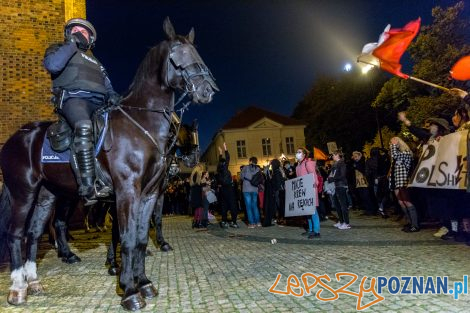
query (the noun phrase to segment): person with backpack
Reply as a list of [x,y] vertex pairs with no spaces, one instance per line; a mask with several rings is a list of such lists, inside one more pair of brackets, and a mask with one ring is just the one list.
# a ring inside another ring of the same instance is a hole
[[248,218],[248,228],[254,228],[257,226],[261,226],[260,219],[260,215],[257,202],[258,198],[258,187],[262,180],[263,179],[261,171],[257,164],[257,158],[253,156],[254,157],[250,157],[248,166],[244,166],[241,173],[241,180],[243,181],[242,190],[245,202],[246,210]]
[[[296,158],[298,163],[296,169],[296,173],[297,177],[306,175],[313,174],[314,180],[314,192],[317,192],[318,184],[319,186],[318,176],[316,172],[316,160],[308,159],[308,150],[305,148],[298,148],[296,154]],[[317,194],[315,206],[315,211],[312,215],[307,218],[309,230],[308,235],[308,239],[319,238],[320,236],[320,221],[318,212],[317,208],[319,203]]]

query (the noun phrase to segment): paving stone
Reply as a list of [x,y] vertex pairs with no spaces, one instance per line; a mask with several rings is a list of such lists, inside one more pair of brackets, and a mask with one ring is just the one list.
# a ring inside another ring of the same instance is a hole
[[[400,231],[401,225],[395,222],[374,217],[362,217],[353,211],[351,221],[353,226],[351,230],[341,231],[332,227],[333,221],[326,221],[321,224],[322,239],[309,240],[300,234],[304,231],[298,227],[274,227],[250,229],[240,222],[241,228],[224,230],[215,225],[210,226],[208,232],[196,232],[191,229],[191,218],[184,216],[163,217],[165,239],[176,249],[167,253],[159,251],[154,244],[155,233],[152,229],[149,248],[153,255],[146,258],[146,272],[160,292],[156,299],[146,300],[147,305],[141,312],[312,312],[356,312],[357,297],[341,293],[336,301],[324,302],[315,298],[320,286],[314,288],[302,297],[269,293],[279,273],[282,277],[274,290],[286,290],[288,276],[293,274],[301,281],[302,274],[328,275],[331,280],[328,285],[335,289],[341,287],[348,279],[337,282],[335,273],[346,272],[358,275],[358,281],[347,289],[358,293],[361,278],[367,275],[366,288],[370,287],[370,278],[377,276],[448,276],[448,289],[454,288],[454,282],[462,282],[463,276],[469,274],[468,256],[470,251],[466,245],[443,241],[432,236],[434,229],[424,229],[418,233],[408,234]],[[44,237],[40,246],[41,259],[38,265],[38,273],[46,290],[42,296],[28,296],[28,303],[20,307],[9,306],[5,301],[0,301],[0,312],[125,312],[116,293],[117,279],[108,275],[104,263],[111,233],[86,233],[82,230],[72,232],[74,240],[70,242],[73,251],[83,259],[81,263],[70,265],[62,263]],[[385,286],[381,295],[386,299],[366,311],[379,312],[468,312],[469,295],[461,295],[457,302],[452,295],[391,295]],[[8,266],[2,265],[0,269],[0,286],[6,298],[10,282]],[[364,294],[362,305],[376,299],[372,294]],[[321,297],[332,297],[333,293],[324,290]],[[277,244],[271,244],[271,238],[277,238]],[[291,289],[299,293],[303,286]]]

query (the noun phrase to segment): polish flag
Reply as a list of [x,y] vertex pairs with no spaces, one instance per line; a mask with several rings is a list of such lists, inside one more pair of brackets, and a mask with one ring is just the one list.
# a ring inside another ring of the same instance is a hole
[[400,63],[400,59],[408,47],[419,31],[421,20],[419,17],[418,19],[410,22],[402,28],[398,29],[391,29],[388,24],[383,33],[381,34],[377,43],[369,43],[364,46],[362,53],[358,58],[357,61],[382,68],[381,69],[408,80],[409,76],[401,72],[402,65]]

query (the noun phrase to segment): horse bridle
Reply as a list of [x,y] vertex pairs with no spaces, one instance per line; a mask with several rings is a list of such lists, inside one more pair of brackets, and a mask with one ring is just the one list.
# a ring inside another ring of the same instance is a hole
[[218,90],[214,77],[191,43],[183,43],[179,41],[173,41],[170,46],[170,51],[167,58],[167,64],[166,77],[165,77],[167,85],[176,90],[177,86],[173,86],[169,78],[170,67],[183,78],[184,84],[184,88],[185,93],[191,93],[196,91],[196,87],[191,79],[199,76],[204,78],[204,80],[208,81],[211,86],[214,90]]
[[[175,111],[164,109],[153,109],[131,106],[119,105],[115,108],[120,110],[134,125],[142,131],[157,148],[160,155],[167,157],[169,152],[175,145],[185,109],[186,111],[190,103],[188,100],[179,110],[179,114],[180,125],[174,125],[170,115]],[[219,90],[210,71],[194,48],[191,44],[185,44],[175,40],[171,45],[167,58],[167,65],[165,79],[167,85],[177,91],[177,86],[171,84],[169,77],[170,68],[173,69],[178,76],[182,77],[184,84],[183,88],[184,92],[173,106],[176,107],[188,93],[195,92],[197,87],[192,81],[193,77],[201,76],[210,83],[212,88]],[[157,141],[144,127],[122,109],[126,108],[163,114],[170,124],[176,128],[176,134],[168,148],[166,153],[160,151]]]

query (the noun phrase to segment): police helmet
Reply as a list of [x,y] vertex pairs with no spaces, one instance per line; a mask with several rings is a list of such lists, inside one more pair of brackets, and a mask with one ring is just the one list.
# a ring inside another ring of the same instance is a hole
[[95,29],[92,24],[88,21],[84,19],[80,18],[72,18],[66,22],[64,29],[64,35],[65,39],[69,39],[71,35],[71,31],[74,26],[80,26],[84,28],[88,31],[89,35],[89,44],[88,48],[90,49],[94,47],[97,38],[97,34]]

